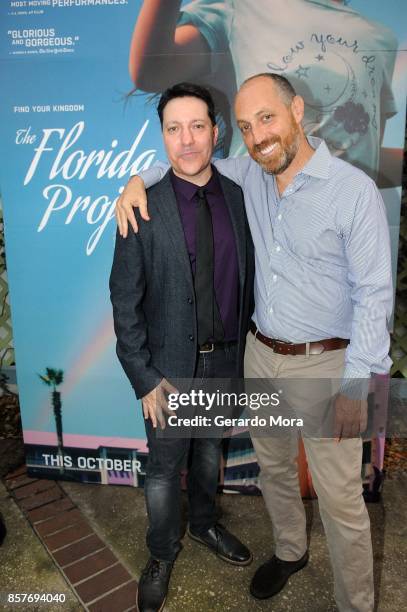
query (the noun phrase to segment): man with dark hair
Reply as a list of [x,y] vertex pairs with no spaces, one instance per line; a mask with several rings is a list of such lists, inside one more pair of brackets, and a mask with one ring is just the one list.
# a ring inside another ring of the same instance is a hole
[[145,493],[149,522],[147,544],[151,555],[139,582],[137,602],[139,612],[163,610],[173,563],[180,549],[180,472],[190,449],[191,457],[188,478],[189,512],[188,536],[207,547],[222,559],[235,565],[248,565],[252,559],[250,551],[234,536],[216,521],[215,502],[218,481],[222,437],[186,439],[166,438],[158,433],[157,424],[165,428],[166,394],[176,391],[168,380],[185,379],[235,378],[242,376],[245,341],[252,304],[254,269],[253,249],[240,188],[217,172],[210,162],[217,137],[213,105],[209,92],[192,84],[179,84],[165,91],[158,106],[164,142],[171,169],[164,178],[146,193],[154,219],[150,223],[140,224],[140,232],[124,239],[118,233],[110,282],[118,357],[137,395],[142,401],[149,452],[145,485]]
[[[235,101],[235,117],[250,156],[216,161],[216,167],[242,187],[256,255],[255,308],[246,343],[245,376],[251,379],[277,379],[287,406],[322,424],[324,417],[331,421],[322,435],[314,430],[301,433],[326,535],[334,574],[336,604],[341,612],[372,612],[374,608],[373,563],[369,517],[363,500],[361,475],[362,441],[360,434],[367,425],[367,392],[371,373],[387,374],[390,366],[388,325],[393,303],[389,232],[384,204],[375,184],[365,173],[331,154],[323,140],[305,136],[303,127],[304,99],[296,95],[287,103],[288,87],[281,76],[259,74],[242,84]],[[299,488],[297,468],[298,432],[295,428],[286,429],[278,436],[258,436],[252,427],[250,432],[259,464],[262,494],[271,517],[275,543],[275,554],[255,572],[250,589],[253,596],[262,599],[274,596],[284,587],[290,575],[306,566],[308,560],[306,519]],[[156,167],[132,179],[122,200],[118,216],[121,232],[125,235],[132,202],[138,202],[145,219],[146,205],[141,183],[153,184],[167,168]]]
[[210,93],[207,89],[198,85],[190,83],[180,83],[172,86],[162,93],[157,106],[157,111],[162,128],[163,126],[163,116],[164,110],[168,103],[175,98],[194,97],[203,101],[207,107],[207,113],[211,122],[213,127],[216,125],[216,115],[214,102]]

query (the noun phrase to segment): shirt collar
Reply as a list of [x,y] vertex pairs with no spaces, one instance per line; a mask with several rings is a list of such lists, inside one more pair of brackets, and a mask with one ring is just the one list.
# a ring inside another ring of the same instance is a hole
[[[170,176],[174,190],[177,196],[179,195],[190,201],[193,200],[199,187],[195,184],[190,182],[175,175],[172,169],[170,171]],[[208,182],[200,188],[205,189],[207,193],[211,193],[217,195],[221,193],[221,188],[216,168],[212,164],[212,175]]]
[[327,179],[330,175],[330,170],[332,162],[332,156],[324,140],[316,137],[308,136],[307,139],[309,143],[315,150],[315,152],[299,174],[305,174],[317,178]]

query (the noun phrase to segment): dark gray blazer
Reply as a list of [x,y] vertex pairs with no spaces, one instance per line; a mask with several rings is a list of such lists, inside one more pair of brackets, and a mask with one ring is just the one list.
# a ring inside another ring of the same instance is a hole
[[[117,338],[117,355],[138,397],[142,397],[155,388],[163,377],[170,379],[179,378],[190,379],[194,376],[198,354],[196,317],[193,278],[181,220],[170,178],[168,172],[160,182],[147,190],[150,222],[139,221],[139,234],[134,234],[130,227],[129,236],[125,240],[117,234],[114,258],[110,279],[110,288],[115,330]],[[239,324],[237,376],[242,376],[245,339],[253,308],[254,250],[246,217],[241,189],[234,183],[223,176],[218,175],[229,211],[235,236],[238,259],[240,288],[239,295]]]

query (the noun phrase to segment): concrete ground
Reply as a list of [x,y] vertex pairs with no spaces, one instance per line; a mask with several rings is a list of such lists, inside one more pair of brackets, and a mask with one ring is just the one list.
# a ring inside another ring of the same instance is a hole
[[[259,602],[249,596],[248,587],[254,570],[272,554],[273,544],[270,523],[261,498],[236,495],[223,495],[218,498],[222,513],[221,520],[250,547],[254,555],[254,564],[245,568],[237,568],[224,563],[198,544],[184,537],[182,550],[175,565],[166,608],[167,612],[241,612],[262,611],[329,612],[335,610],[332,576],[326,544],[317,504],[311,501],[305,502],[308,517],[310,541],[310,563],[305,569],[293,576],[281,594],[269,601]],[[8,535],[0,550],[0,591],[3,595],[2,609],[9,610],[15,609],[4,604],[4,592],[42,592],[65,593],[67,601],[63,604],[19,607],[28,610],[79,610],[83,609],[7,491],[0,484],[0,506],[8,528]],[[98,534],[113,550],[134,577],[138,578],[147,558],[147,553],[144,542],[147,520],[142,490],[123,487],[61,483],[61,486],[83,513]],[[407,609],[407,476],[401,475],[385,482],[382,503],[368,505],[372,526],[375,566],[375,585],[378,612],[401,612]]]

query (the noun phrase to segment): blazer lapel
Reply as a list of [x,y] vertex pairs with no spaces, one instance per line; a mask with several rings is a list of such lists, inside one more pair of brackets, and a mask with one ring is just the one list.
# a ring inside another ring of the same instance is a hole
[[168,172],[159,183],[159,189],[156,190],[156,195],[160,200],[157,208],[163,223],[168,233],[173,244],[173,252],[179,260],[180,266],[191,285],[191,290],[193,290],[193,281],[191,267],[185,240],[185,237],[177,203],[171,181]]
[[243,196],[241,203],[236,199],[236,193],[228,180],[219,173],[218,174],[225,199],[228,208],[235,237],[238,262],[240,284],[242,288],[244,285],[246,266],[246,225],[243,201]]

